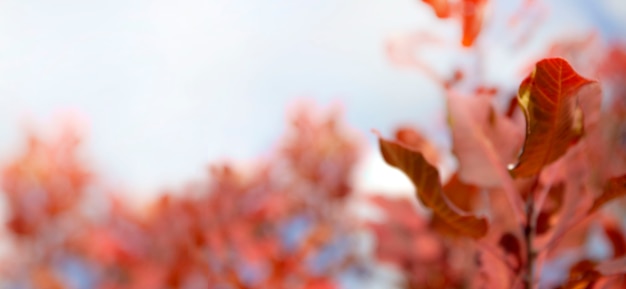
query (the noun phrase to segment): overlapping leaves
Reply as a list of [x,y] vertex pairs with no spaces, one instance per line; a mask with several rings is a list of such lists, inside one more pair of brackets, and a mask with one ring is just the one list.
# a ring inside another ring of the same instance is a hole
[[487,233],[488,227],[486,219],[467,214],[450,205],[443,193],[438,170],[426,160],[423,154],[419,151],[410,148],[400,143],[379,138],[379,143],[384,160],[390,165],[399,169],[407,175],[417,189],[417,195],[421,202],[427,207],[433,210],[434,214],[440,217],[449,225],[464,235],[474,238],[478,238],[482,237]]

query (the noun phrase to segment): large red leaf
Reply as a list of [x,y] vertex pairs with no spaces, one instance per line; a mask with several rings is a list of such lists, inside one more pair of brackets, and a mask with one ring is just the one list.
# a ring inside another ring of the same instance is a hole
[[543,167],[555,161],[563,155],[571,145],[579,140],[583,133],[583,114],[578,102],[579,93],[584,86],[595,82],[582,77],[575,72],[568,62],[560,58],[551,58],[542,60],[536,64],[535,70],[523,81],[519,88],[518,99],[520,105],[525,114],[526,120],[526,138],[522,153],[516,166],[510,172],[515,177],[528,177],[533,176],[540,172]]
[[463,213],[455,207],[451,206],[443,194],[438,170],[426,160],[421,152],[412,149],[394,141],[390,141],[379,138],[380,148],[384,159],[388,164],[401,170],[410,178],[417,190],[417,195],[421,202],[450,225],[464,235],[474,238],[478,238],[482,237],[487,233],[488,225],[485,219]]

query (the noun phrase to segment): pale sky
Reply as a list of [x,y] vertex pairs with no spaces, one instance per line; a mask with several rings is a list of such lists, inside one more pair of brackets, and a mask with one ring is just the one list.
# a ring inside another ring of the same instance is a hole
[[[85,151],[98,171],[130,191],[141,194],[165,187],[174,187],[202,175],[207,164],[225,159],[246,160],[268,151],[284,128],[286,109],[298,98],[312,98],[323,106],[335,101],[344,105],[348,122],[372,142],[371,128],[389,133],[395,124],[410,122],[428,126],[442,114],[443,105],[438,88],[416,72],[393,67],[385,55],[385,41],[394,35],[425,28],[441,32],[444,37],[457,38],[454,23],[442,24],[418,0],[299,0],[250,1],[236,0],[136,0],[87,1],[83,0],[2,0],[0,7],[0,160],[5,160],[19,146],[25,120],[33,121],[44,129],[51,128],[54,116],[65,111],[80,112],[88,127]],[[618,25],[624,25],[624,2],[619,0],[601,1],[543,1],[567,7],[553,12],[558,15],[559,26],[601,24],[607,36],[624,36]],[[361,170],[366,187],[377,188],[396,181],[392,169],[382,168],[372,152],[368,168]],[[489,64],[496,68],[504,62],[521,63],[530,53],[513,59],[506,42],[495,42]],[[494,82],[510,82],[515,71],[501,67],[491,75]],[[495,7],[493,11],[511,10],[521,1],[517,0]],[[454,61],[442,55],[431,55],[433,60],[443,66]],[[377,182],[371,180],[375,174],[390,174]]]

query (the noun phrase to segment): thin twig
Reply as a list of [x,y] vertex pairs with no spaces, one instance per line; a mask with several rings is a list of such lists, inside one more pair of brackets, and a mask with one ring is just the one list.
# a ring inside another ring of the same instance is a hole
[[534,281],[535,261],[538,253],[534,250],[533,245],[535,230],[535,223],[533,219],[535,212],[534,213],[535,190],[538,185],[539,181],[537,176],[526,198],[526,222],[524,226],[524,242],[526,246],[526,266],[524,282],[526,289],[534,289]]

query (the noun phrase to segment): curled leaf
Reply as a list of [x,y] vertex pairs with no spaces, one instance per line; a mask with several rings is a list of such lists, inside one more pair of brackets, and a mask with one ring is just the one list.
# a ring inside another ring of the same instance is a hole
[[397,142],[389,141],[379,137],[379,144],[384,159],[386,163],[404,172],[410,179],[416,188],[419,200],[427,207],[433,210],[434,214],[442,218],[445,222],[464,235],[474,238],[481,238],[487,233],[488,227],[486,219],[466,214],[451,205],[443,193],[438,170],[426,160],[423,154]]
[[578,141],[583,134],[583,111],[579,104],[579,93],[585,85],[596,83],[577,74],[567,61],[561,58],[550,58],[539,61],[534,70],[521,84],[518,93],[518,101],[526,117],[526,137],[522,152],[516,166],[509,172],[515,177],[530,177],[539,173],[543,167],[555,161],[565,154],[570,145]]

